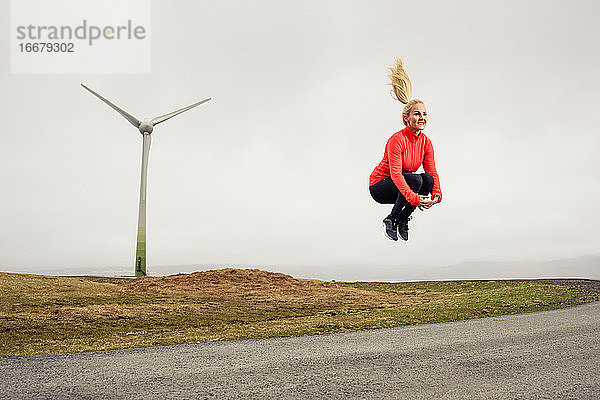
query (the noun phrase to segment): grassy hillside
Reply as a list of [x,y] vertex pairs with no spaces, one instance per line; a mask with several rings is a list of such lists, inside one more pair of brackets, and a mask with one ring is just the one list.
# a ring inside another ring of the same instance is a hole
[[287,275],[256,270],[225,269],[164,277],[149,277],[126,280],[113,278],[61,277],[0,273],[0,356],[103,350],[219,340],[231,340],[319,334],[449,321],[556,308],[592,300],[582,289],[533,281],[523,281],[388,283],[336,283],[291,278]]

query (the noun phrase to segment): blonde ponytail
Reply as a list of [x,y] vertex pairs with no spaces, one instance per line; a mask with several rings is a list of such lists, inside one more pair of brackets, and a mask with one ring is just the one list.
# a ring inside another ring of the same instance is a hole
[[396,63],[395,67],[389,67],[390,72],[389,76],[391,80],[392,92],[395,98],[402,103],[406,104],[409,102],[412,95],[412,87],[411,82],[407,73],[404,68],[402,59],[396,59]]
[[406,119],[408,116],[412,107],[416,104],[424,104],[420,99],[411,99],[412,95],[412,85],[408,75],[404,67],[402,59],[397,58],[395,67],[389,67],[390,72],[389,76],[391,80],[392,90],[393,97],[405,105],[402,114],[404,124],[406,125]]

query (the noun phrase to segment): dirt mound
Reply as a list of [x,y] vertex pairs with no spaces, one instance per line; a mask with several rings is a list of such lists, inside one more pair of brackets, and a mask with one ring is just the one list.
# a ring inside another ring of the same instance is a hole
[[334,284],[315,280],[297,279],[285,274],[269,272],[256,269],[240,269],[226,268],[228,269],[213,270],[161,277],[141,277],[124,283],[124,288],[129,291],[144,292],[148,291],[164,293],[182,292],[198,296],[266,295],[277,294],[281,295],[306,294],[310,292],[321,292],[330,290],[334,291],[345,290]]

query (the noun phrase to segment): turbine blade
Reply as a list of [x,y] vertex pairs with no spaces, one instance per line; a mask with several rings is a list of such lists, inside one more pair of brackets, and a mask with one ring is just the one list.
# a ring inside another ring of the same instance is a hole
[[169,119],[177,115],[197,106],[211,100],[211,98],[208,98],[201,101],[188,106],[167,114],[152,119],[151,122],[154,126]]
[[82,83],[81,85],[87,90],[93,94],[119,113],[125,118],[133,125],[137,128],[139,128],[141,121],[118,106],[108,100],[91,89],[86,86]]

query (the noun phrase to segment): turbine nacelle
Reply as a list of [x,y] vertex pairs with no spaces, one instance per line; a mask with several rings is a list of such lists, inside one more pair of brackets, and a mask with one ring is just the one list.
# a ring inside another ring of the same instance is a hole
[[154,128],[154,124],[149,120],[144,120],[139,126],[139,130],[141,134],[150,134],[152,133]]

